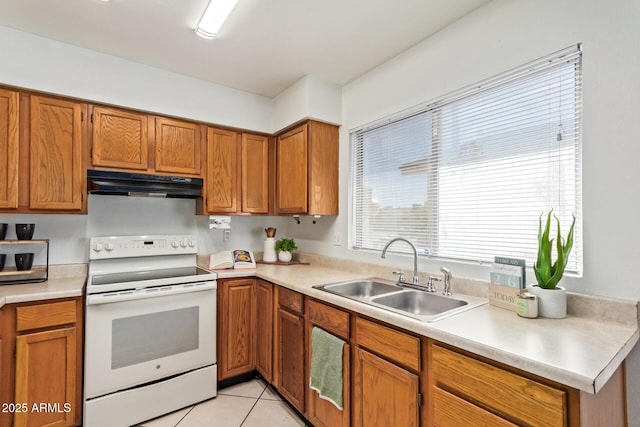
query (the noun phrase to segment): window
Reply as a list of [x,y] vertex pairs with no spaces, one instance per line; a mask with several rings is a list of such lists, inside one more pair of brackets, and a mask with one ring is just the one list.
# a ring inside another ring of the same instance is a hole
[[409,112],[351,131],[352,169],[352,242],[355,249],[381,250],[387,241],[398,236],[414,241],[421,255],[471,261],[492,262],[495,255],[525,258],[530,266],[536,258],[538,221],[540,214],[552,208],[560,220],[565,237],[574,212],[578,216],[574,246],[567,271],[581,272],[581,49],[577,45],[419,107]]

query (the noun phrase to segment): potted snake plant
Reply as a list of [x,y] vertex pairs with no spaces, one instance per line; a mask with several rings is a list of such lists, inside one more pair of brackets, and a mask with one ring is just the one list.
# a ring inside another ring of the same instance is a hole
[[[538,311],[540,316],[550,318],[566,318],[566,290],[558,285],[563,276],[573,244],[573,236],[576,219],[575,214],[566,239],[562,238],[560,220],[554,215],[557,227],[557,233],[554,246],[554,239],[550,237],[550,231],[552,210],[547,214],[546,223],[543,229],[543,214],[540,215],[539,221],[537,258],[533,268],[537,283],[529,286],[529,292],[538,296]],[[555,262],[553,256],[555,246]]]

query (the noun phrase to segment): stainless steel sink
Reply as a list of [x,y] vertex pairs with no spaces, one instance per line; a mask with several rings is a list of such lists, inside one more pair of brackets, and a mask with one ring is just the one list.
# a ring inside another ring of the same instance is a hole
[[435,294],[417,290],[410,290],[376,297],[371,299],[371,302],[386,306],[392,309],[401,311],[416,315],[428,316],[432,315],[436,315],[452,309],[465,306],[468,302],[454,298]]
[[403,289],[401,287],[391,284],[385,283],[371,279],[364,279],[343,283],[333,284],[324,286],[324,290],[344,296],[360,298],[366,298],[398,291]]
[[370,278],[316,286],[315,288],[370,305],[427,322],[433,322],[452,315],[488,303],[487,299],[479,298],[458,294],[451,296],[446,296],[421,290],[407,289],[384,279]]

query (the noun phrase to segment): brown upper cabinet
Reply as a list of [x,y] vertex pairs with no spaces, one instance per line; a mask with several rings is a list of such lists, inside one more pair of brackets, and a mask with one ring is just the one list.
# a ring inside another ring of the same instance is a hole
[[19,93],[15,91],[0,89],[0,208],[5,209],[14,209],[18,208],[18,169],[19,147]]
[[199,126],[194,123],[164,118],[155,117],[155,169],[160,172],[191,175],[200,175],[201,171],[201,158],[200,160],[201,144],[199,134]]
[[206,214],[215,213],[228,213],[265,214],[270,213],[270,184],[272,180],[270,173],[271,154],[269,137],[210,127],[207,130],[205,187],[204,202],[203,207],[199,211]]
[[38,96],[23,92],[0,89],[0,210],[14,212],[56,212],[81,213],[86,211],[85,182],[83,148],[86,135],[86,125],[83,120],[87,110],[87,104],[55,97]]
[[29,210],[87,211],[85,194],[86,180],[83,164],[83,135],[85,134],[83,120],[87,108],[86,104],[54,98],[31,96],[30,109],[29,167],[30,173]]
[[148,115],[144,114],[111,108],[94,106],[92,110],[92,163],[94,167],[98,167],[139,170],[146,171],[149,167]]
[[166,118],[133,111],[93,105],[91,112],[92,120],[92,150],[91,158],[93,167],[130,170],[152,173],[166,173],[191,176],[201,176],[201,147],[200,126],[195,123]]
[[277,200],[276,213],[280,215],[291,214],[326,215],[338,215],[338,127],[333,125],[314,121],[309,121],[277,136],[276,188]]

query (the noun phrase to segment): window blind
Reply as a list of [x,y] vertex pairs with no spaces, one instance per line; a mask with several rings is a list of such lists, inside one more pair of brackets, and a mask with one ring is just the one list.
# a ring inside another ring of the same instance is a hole
[[525,258],[530,266],[536,258],[538,221],[540,214],[551,209],[561,222],[563,237],[567,234],[574,212],[577,217],[574,248],[566,271],[581,272],[582,255],[581,200],[581,50],[579,45],[553,54],[415,108],[351,132],[352,185],[352,247],[358,249],[381,250],[388,240],[401,235],[415,243],[421,255],[491,263],[496,255]]

